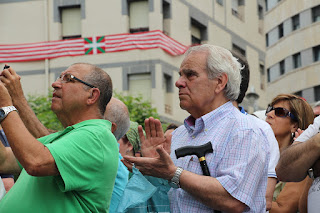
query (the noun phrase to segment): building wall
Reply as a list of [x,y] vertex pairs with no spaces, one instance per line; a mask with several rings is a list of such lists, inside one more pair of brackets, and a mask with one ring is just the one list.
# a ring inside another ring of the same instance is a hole
[[[295,93],[303,96],[310,104],[316,101],[313,87],[319,86],[319,79],[317,73],[319,69],[319,62],[313,62],[313,47],[320,45],[320,37],[318,36],[320,32],[320,22],[312,22],[312,8],[319,5],[319,1],[313,0],[308,1],[290,0],[282,0],[275,5],[272,9],[266,12],[265,17],[265,31],[268,35],[269,41],[268,40],[269,45],[266,50],[266,69],[268,69],[270,80],[269,78],[267,93],[267,99],[270,101],[276,94],[283,93]],[[292,30],[292,17],[299,14],[300,28],[296,30]],[[297,68],[294,68],[293,63],[293,55],[299,53],[301,56],[301,66]],[[284,74],[280,74],[280,67],[279,63],[283,60],[285,61],[285,70]],[[278,28],[281,23],[283,23],[283,37],[279,39]]]
[[[157,108],[162,118],[168,121],[176,121],[182,123],[188,113],[179,108],[178,89],[173,85],[179,76],[178,71],[184,56],[172,56],[159,49],[151,50],[137,50],[91,55],[57,58],[46,61],[23,62],[10,64],[22,77],[23,88],[26,94],[47,93],[47,87],[57,78],[58,74],[74,62],[87,62],[96,64],[109,73],[113,80],[115,90],[128,92],[128,73],[151,72],[152,96],[152,105]],[[0,44],[9,44],[35,42],[50,40],[62,40],[60,9],[59,8],[78,5],[81,9],[81,37],[86,37],[125,33],[129,33],[129,18],[127,0],[110,0],[106,1],[100,0],[91,1],[79,0],[50,0],[46,1],[32,0],[9,1],[0,0],[0,6],[4,12],[0,14],[0,19],[5,21],[0,24],[2,30],[9,33],[0,37]],[[217,1],[205,0],[200,1],[194,0],[164,0],[171,5],[170,17],[165,21],[169,23],[168,32],[170,37],[187,46],[191,45],[191,17],[206,28],[206,34],[202,42],[222,46],[228,49],[232,49],[233,43],[245,50],[251,70],[251,76],[250,88],[254,88],[260,96],[258,102],[259,108],[265,108],[267,102],[264,97],[266,90],[260,87],[261,83],[259,65],[265,63],[265,36],[259,30],[259,22],[257,10],[257,1],[245,1],[241,18],[232,14],[231,1],[223,0],[221,6]],[[163,17],[162,0],[149,0],[149,30],[163,30]],[[172,92],[164,94],[163,85],[163,74],[172,76]],[[167,113],[165,107],[165,102],[172,103],[171,112]],[[247,99],[243,103],[247,107]],[[27,27],[14,27],[23,25]]]

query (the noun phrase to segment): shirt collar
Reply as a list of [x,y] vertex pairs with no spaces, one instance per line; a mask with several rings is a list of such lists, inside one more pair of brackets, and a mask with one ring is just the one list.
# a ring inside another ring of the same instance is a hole
[[198,133],[208,129],[213,124],[211,123],[216,122],[224,118],[224,115],[226,111],[228,111],[234,107],[231,101],[228,101],[228,102],[224,104],[212,111],[208,113],[197,119],[190,115],[189,117],[184,120],[184,125],[189,133],[190,134],[198,134]]

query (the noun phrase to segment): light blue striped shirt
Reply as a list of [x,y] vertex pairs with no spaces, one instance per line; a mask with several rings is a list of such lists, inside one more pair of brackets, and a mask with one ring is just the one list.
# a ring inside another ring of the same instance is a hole
[[[171,151],[171,157],[175,165],[194,173],[202,175],[202,171],[197,156],[188,156],[177,159],[175,155],[175,150],[180,147],[201,145],[211,141],[212,143],[213,153],[206,153],[206,159],[211,176],[216,178],[220,183],[233,197],[247,205],[245,212],[265,212],[266,206],[265,195],[266,191],[269,156],[267,142],[260,129],[253,124],[247,116],[243,114],[233,106],[230,101],[215,110],[195,120],[191,116],[186,119],[183,126],[181,126],[173,132]],[[171,189],[169,193],[169,197],[171,208],[171,212],[212,212],[212,210],[194,198],[189,193],[181,189]]]

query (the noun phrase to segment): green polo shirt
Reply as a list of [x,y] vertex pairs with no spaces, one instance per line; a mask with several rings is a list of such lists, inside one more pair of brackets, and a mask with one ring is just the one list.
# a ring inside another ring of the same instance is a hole
[[60,175],[40,177],[31,176],[23,169],[17,181],[10,191],[0,202],[0,212],[4,213],[8,212],[12,213],[29,212],[77,212],[108,212],[110,202],[118,166],[118,158],[119,154],[117,142],[111,131],[111,123],[106,120],[95,119],[86,121],[67,127],[65,130],[37,139],[48,148],[56,162]]

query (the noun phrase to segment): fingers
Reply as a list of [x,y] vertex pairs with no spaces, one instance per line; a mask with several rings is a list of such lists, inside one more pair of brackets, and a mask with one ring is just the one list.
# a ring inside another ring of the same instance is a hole
[[123,159],[121,159],[121,161],[127,168],[131,173],[132,171],[133,164],[132,164],[129,162]]
[[162,145],[160,145],[156,147],[156,150],[159,155],[161,160],[167,159],[166,160],[169,158],[171,159],[170,156],[165,150]]
[[138,128],[139,137],[142,144],[144,143],[145,139],[145,137],[143,133],[143,129],[141,125],[139,125]]
[[145,131],[147,140],[149,140],[151,136],[151,131],[150,133],[151,129],[150,131],[150,125],[149,118],[145,119]]
[[161,123],[159,119],[154,119],[155,126],[156,132],[156,136],[159,137],[164,137],[164,134]]

